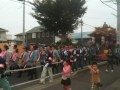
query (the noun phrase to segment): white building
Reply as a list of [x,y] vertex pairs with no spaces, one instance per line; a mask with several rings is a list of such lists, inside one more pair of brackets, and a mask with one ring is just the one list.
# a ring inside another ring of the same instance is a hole
[[0,43],[8,42],[7,41],[6,32],[9,32],[7,30],[0,28]]

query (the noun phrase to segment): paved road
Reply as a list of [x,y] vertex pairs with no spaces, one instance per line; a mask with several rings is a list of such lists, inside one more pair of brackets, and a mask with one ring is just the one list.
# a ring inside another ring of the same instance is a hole
[[[13,85],[19,84],[22,83],[29,81],[28,79],[27,72],[23,72],[23,74],[21,78],[17,78],[17,72],[15,72],[12,74],[13,75],[9,77],[10,84]],[[38,79],[40,77],[41,73],[42,69],[41,71],[41,68],[37,68],[37,73]],[[62,67],[59,67],[58,70],[59,74],[61,72],[60,68]],[[58,73],[56,71],[55,69],[55,73]],[[99,60],[98,62],[100,62]],[[14,80],[13,81],[13,79],[14,79]]]
[[[90,84],[91,86],[90,79],[89,70],[85,70],[85,71],[80,72],[72,78],[72,90],[90,90]],[[101,77],[103,85],[104,86],[100,89],[103,90],[110,90],[111,85],[112,85],[114,82],[115,84],[118,79],[120,79],[120,71],[119,73],[120,69],[120,66],[115,66],[115,69],[113,73],[109,72],[110,73],[105,72],[105,66],[101,66],[103,67],[100,67],[101,73]],[[49,83],[45,85],[41,85],[37,83],[34,85],[30,86],[26,88],[20,89],[21,90],[53,90],[57,89],[58,90],[62,90],[62,88],[60,82],[61,79],[60,78],[56,80],[55,79],[54,83],[50,84]],[[114,90],[120,90],[120,89],[111,89]],[[119,80],[119,84],[116,85],[120,85],[120,80]]]

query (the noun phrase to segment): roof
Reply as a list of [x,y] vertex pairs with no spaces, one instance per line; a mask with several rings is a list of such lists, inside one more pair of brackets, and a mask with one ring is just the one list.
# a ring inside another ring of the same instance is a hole
[[14,38],[13,41],[23,41],[23,39],[21,38]]
[[7,32],[9,31],[2,28],[0,28],[0,32]]
[[[46,29],[42,26],[39,26],[35,27],[25,33],[34,33],[39,32],[43,32],[44,29]],[[23,34],[24,33],[19,33],[14,36],[22,36]]]
[[25,33],[34,33],[39,32],[43,32],[44,29],[46,29],[42,26],[39,26],[35,27]]
[[22,36],[23,34],[24,33],[19,33],[14,36]]
[[[71,33],[69,36],[70,38],[75,39],[80,39],[81,37],[81,33]],[[82,34],[82,38],[90,38],[90,36],[87,36],[92,32],[83,32]]]

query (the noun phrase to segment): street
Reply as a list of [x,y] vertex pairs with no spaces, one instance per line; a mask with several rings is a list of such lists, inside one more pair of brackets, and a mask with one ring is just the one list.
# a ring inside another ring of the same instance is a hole
[[[71,85],[72,89],[73,90],[90,90],[91,85],[89,71],[88,70],[86,71],[81,72],[74,77],[72,79],[72,87]],[[100,68],[101,72],[101,78],[103,86],[101,89],[102,90],[110,90],[111,85],[119,79],[120,79],[120,71],[119,73],[120,69],[120,66],[118,67],[115,66],[115,69],[113,73],[109,72],[110,73],[105,72],[105,66],[104,66]],[[61,85],[59,83],[56,85],[52,86],[45,89],[41,89],[44,90],[54,90],[52,89],[62,90]],[[119,90],[117,89],[111,89],[114,90]],[[120,84],[120,83],[118,84],[119,86]],[[120,90],[120,88],[118,89]],[[38,90],[40,90],[39,88]]]
[[[111,86],[112,88],[113,83],[114,83],[118,82],[116,81],[120,79],[120,72],[117,71],[120,71],[120,66],[114,66],[114,71],[113,73],[109,72],[108,73],[106,72],[105,71],[106,66],[102,66],[100,67],[101,75],[101,79],[103,86],[101,89],[102,90],[110,90]],[[78,74],[73,77],[72,78],[72,86],[71,84],[72,90],[90,90],[91,85],[90,78],[89,70],[84,70],[86,71],[82,71],[78,73]],[[34,84],[30,85],[26,87],[27,86],[23,86],[20,88],[21,87],[16,88],[18,87],[14,88],[14,90],[18,89],[16,90],[52,90],[56,89],[58,90],[62,90],[62,87],[60,83],[61,78],[57,78],[59,79],[55,79],[53,83],[48,83],[45,85],[41,85],[37,83],[39,82],[34,82]],[[114,90],[119,90],[117,89],[111,89]],[[118,85],[120,84],[119,82]]]

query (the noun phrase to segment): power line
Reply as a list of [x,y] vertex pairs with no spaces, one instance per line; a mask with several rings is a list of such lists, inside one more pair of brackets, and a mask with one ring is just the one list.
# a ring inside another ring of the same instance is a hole
[[92,28],[96,28],[94,26],[84,23],[83,24]]
[[108,18],[96,17],[85,17],[83,18],[94,19],[99,19],[97,20],[102,19],[114,19],[112,18]]
[[101,2],[110,8],[116,11],[118,11],[116,9],[103,2],[104,1],[100,0]]
[[83,23],[83,25],[85,25],[91,28],[95,28],[95,27],[89,24]]

